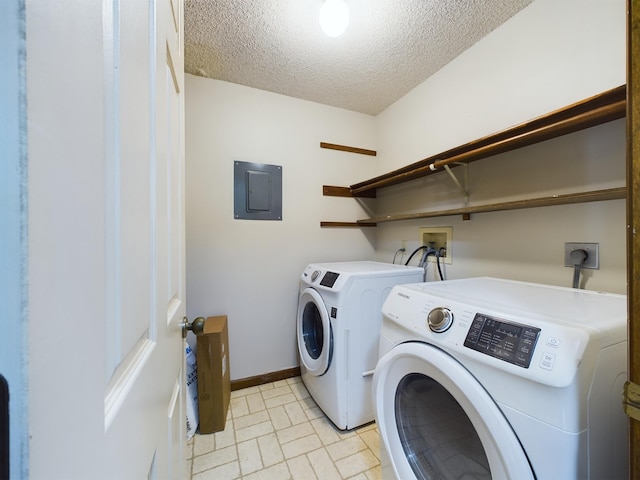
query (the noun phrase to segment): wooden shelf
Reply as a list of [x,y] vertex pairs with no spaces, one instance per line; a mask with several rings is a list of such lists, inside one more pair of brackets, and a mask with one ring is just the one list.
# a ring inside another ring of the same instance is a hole
[[[469,163],[578,131],[625,117],[626,113],[626,84],[510,128],[426,158],[396,170],[347,187],[323,186],[324,196],[360,197],[375,198],[377,189],[383,188],[414,180],[442,171],[443,167],[451,163]],[[356,221],[356,225],[362,226],[390,221],[462,214],[466,216],[476,213],[605,200],[626,198],[626,187],[621,188],[549,197],[440,211],[375,217]],[[321,226],[333,226],[342,222],[321,222]]]
[[353,185],[349,187],[353,196],[371,195],[376,189],[390,186],[416,179],[435,173],[446,164],[454,162],[468,163],[544,141],[624,117],[626,112],[626,85],[621,86],[502,131],[426,158],[404,167]]
[[376,156],[377,152],[373,150],[347,146],[335,144],[324,142],[320,142],[320,147],[323,148],[336,150],[367,155],[372,156]]
[[559,195],[491,204],[467,207],[436,211],[382,216],[358,220],[357,224],[364,226],[367,225],[394,221],[457,215],[467,215],[479,213],[521,209],[570,204],[620,199],[626,198],[627,187],[619,187],[610,189]]
[[[349,187],[331,186],[327,185],[323,185],[323,196],[348,197],[356,197],[352,193]],[[363,198],[376,198],[376,190],[370,191],[357,196]]]
[[352,228],[371,227],[375,227],[377,223],[369,222],[365,220],[361,220],[356,222],[337,222],[321,221],[320,227],[341,228]]

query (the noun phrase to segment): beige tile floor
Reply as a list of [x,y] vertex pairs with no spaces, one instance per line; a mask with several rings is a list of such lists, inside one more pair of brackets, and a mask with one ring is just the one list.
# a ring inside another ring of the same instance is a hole
[[375,424],[370,424],[348,432],[338,431],[325,416],[310,396],[299,377],[288,379],[232,392],[229,413],[224,431],[206,435],[197,434],[187,443],[188,461],[192,480],[347,480],[377,480],[381,479],[379,455],[379,435]]

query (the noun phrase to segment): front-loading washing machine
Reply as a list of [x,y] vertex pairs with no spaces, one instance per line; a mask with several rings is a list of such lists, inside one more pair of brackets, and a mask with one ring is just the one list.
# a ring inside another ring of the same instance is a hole
[[422,268],[368,261],[320,263],[307,265],[301,276],[297,317],[297,334],[302,379],[311,396],[326,415],[338,429],[345,430],[354,428],[374,420],[374,413],[371,388],[371,378],[378,359],[378,340],[382,320],[381,307],[392,287],[399,284],[421,282],[424,272]]
[[373,385],[376,419],[381,437],[382,479],[473,479],[602,480],[627,479],[628,461],[627,419],[622,408],[623,387],[627,376],[627,296],[490,278],[475,278],[398,286],[393,289],[383,306],[383,322],[380,338],[380,358],[375,370]]

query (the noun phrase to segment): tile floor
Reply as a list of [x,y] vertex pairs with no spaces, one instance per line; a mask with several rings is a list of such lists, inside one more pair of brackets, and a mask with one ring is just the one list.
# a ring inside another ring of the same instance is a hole
[[338,431],[325,416],[310,396],[299,376],[259,386],[231,392],[230,410],[224,431],[206,435],[195,434],[187,445],[189,468],[192,480],[347,480],[377,480],[381,479],[379,455],[379,435],[375,424],[370,424],[348,432]]

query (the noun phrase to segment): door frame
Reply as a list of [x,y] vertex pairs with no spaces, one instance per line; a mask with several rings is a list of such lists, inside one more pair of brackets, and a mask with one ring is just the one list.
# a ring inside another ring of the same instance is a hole
[[10,436],[9,447],[10,479],[28,478],[28,444],[27,349],[27,329],[28,325],[26,276],[27,266],[27,189],[26,112],[25,97],[26,93],[25,0],[7,0],[0,3],[0,29],[4,43],[0,51],[0,60],[3,70],[0,92],[0,159],[0,219],[3,227],[0,231],[0,297],[2,333],[0,337],[0,372],[7,380],[10,398],[9,425]]
[[[629,355],[629,374],[628,379],[631,384],[640,385],[640,57],[640,1],[628,0],[627,19],[627,135],[627,262]],[[640,421],[630,417],[630,479],[640,479]]]

